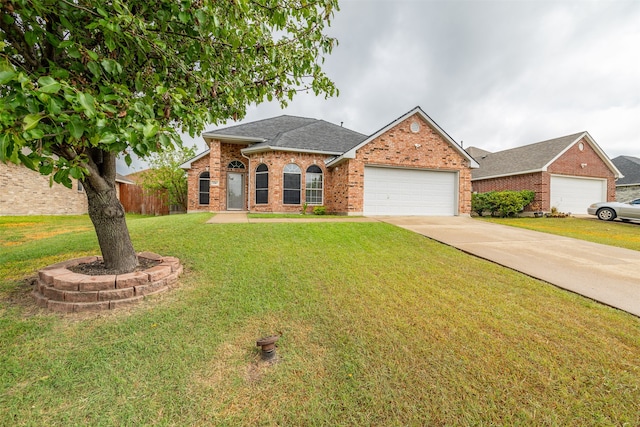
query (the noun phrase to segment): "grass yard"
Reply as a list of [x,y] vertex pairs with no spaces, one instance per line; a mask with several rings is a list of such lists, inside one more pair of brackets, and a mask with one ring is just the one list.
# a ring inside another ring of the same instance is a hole
[[619,221],[606,222],[591,218],[534,218],[530,217],[516,218],[495,218],[483,217],[481,220],[507,225],[580,239],[597,243],[605,244],[640,251],[640,223],[627,223]]
[[[130,219],[129,224],[135,248],[179,257],[186,268],[179,287],[125,311],[83,316],[50,314],[33,307],[25,281],[37,268],[68,258],[98,253],[97,242],[87,217],[0,218],[0,425],[24,426],[111,425],[284,425],[288,426],[557,425],[567,426],[640,425],[640,319],[463,253],[407,231],[384,223],[349,223],[205,224],[209,214],[187,215]],[[278,344],[279,364],[260,364],[256,339],[276,333],[282,335]]]

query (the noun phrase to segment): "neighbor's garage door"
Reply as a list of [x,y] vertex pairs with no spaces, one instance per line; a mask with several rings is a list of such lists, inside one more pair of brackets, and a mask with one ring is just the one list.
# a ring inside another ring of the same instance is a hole
[[457,172],[446,172],[376,167],[366,166],[364,173],[364,215],[413,215],[436,216],[451,216],[457,214]]
[[551,200],[551,207],[556,207],[560,212],[578,214],[587,214],[587,209],[590,204],[597,202],[606,201],[607,189],[607,183],[605,179],[594,179],[560,176],[551,176]]

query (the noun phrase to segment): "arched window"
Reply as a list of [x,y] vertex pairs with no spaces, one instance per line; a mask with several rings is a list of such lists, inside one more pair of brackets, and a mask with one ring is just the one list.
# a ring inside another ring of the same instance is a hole
[[255,179],[255,204],[268,204],[268,168],[266,164],[261,164],[256,168]]
[[310,205],[323,205],[323,174],[321,168],[316,165],[311,165],[306,171],[306,188],[305,201]]
[[209,172],[202,172],[199,177],[199,205],[209,205],[210,185],[210,176]]
[[245,165],[240,161],[236,160],[234,160],[230,162],[227,167],[229,169],[245,169]]
[[301,169],[296,164],[290,163],[285,166],[284,169],[283,203],[288,204],[299,205],[301,202]]

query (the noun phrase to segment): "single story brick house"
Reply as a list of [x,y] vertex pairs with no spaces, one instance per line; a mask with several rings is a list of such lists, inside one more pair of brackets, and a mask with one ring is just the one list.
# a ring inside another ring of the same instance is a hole
[[324,206],[327,212],[350,215],[461,215],[470,213],[471,183],[471,169],[478,166],[475,160],[420,108],[416,107],[369,136],[321,120],[286,115],[210,131],[202,134],[209,148],[181,166],[187,170],[189,191],[188,212],[248,211],[253,212],[300,212],[306,206],[309,211],[315,206]]
[[616,200],[622,202],[640,198],[640,158],[629,156],[619,156],[611,160],[613,163],[624,176],[617,180],[616,185]]
[[517,190],[533,190],[536,194],[535,202],[540,204],[542,210],[549,212],[553,206],[561,212],[586,215],[588,206],[594,202],[607,201],[614,201],[616,196],[616,180],[622,176],[620,172],[587,131],[493,153],[473,147],[466,149],[481,167],[472,171],[472,191],[481,193],[492,191]]

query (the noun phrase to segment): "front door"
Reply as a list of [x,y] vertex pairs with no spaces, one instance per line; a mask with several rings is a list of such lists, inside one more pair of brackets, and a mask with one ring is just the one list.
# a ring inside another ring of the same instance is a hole
[[240,173],[227,173],[227,210],[244,210],[244,174]]

